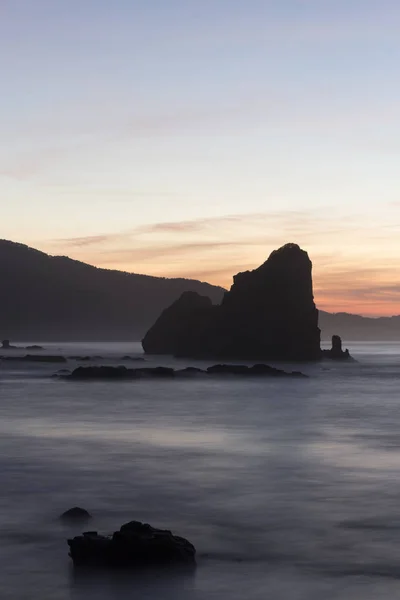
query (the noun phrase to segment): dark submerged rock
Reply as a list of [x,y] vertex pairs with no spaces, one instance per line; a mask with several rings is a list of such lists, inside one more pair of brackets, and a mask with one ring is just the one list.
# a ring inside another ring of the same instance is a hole
[[299,371],[293,371],[289,374],[293,377],[304,378],[308,378],[308,375],[306,375],[303,373]]
[[67,357],[70,360],[74,360],[78,362],[82,362],[93,361],[103,360],[103,357],[99,356],[91,356],[85,355],[87,356],[75,355],[71,355]]
[[65,512],[60,516],[61,521],[77,522],[86,521],[92,518],[89,512],[84,509],[80,507],[74,507]]
[[[124,366],[112,367],[114,366],[98,366],[78,367],[71,373],[66,375],[66,378],[74,380],[99,380],[103,379],[112,380],[131,380],[145,378],[163,378],[172,379],[176,377],[193,377],[197,375],[216,376],[220,375],[253,376],[300,376],[307,377],[301,373],[296,371],[292,373],[263,364],[258,364],[251,367],[240,365],[219,364],[209,367],[206,371],[193,367],[177,370],[167,367],[162,367],[129,369]],[[63,376],[62,372],[55,375]]]
[[71,375],[71,371],[67,369],[61,369],[52,375],[53,378],[65,378],[70,376]]
[[241,365],[236,365],[218,364],[207,368],[207,373],[211,375],[217,374],[218,375],[249,375],[249,367]]
[[250,368],[250,374],[252,375],[265,376],[275,376],[286,375],[287,373],[282,370],[275,368],[265,364],[257,364]]
[[105,379],[110,380],[133,379],[139,376],[134,369],[128,369],[124,366],[119,366],[115,367],[111,366],[89,366],[87,367],[78,367],[70,374],[69,378],[77,380],[88,380]]
[[289,372],[275,368],[265,364],[257,364],[250,367],[243,365],[239,365],[220,364],[211,366],[207,370],[208,375],[230,375],[252,377],[280,377],[284,376],[308,377],[299,371]]
[[8,356],[0,355],[0,358],[6,361],[36,362],[59,363],[63,363],[68,362],[64,356],[54,355],[28,355],[23,356]]
[[63,363],[67,362],[65,357],[64,356],[54,355],[25,355],[22,360],[30,362],[40,362],[59,363]]
[[173,368],[158,366],[160,367],[134,369],[138,376],[144,377],[163,378],[170,378],[175,376],[175,372]]
[[199,368],[193,367],[186,367],[186,368],[175,371],[176,376],[189,377],[195,377],[199,375],[202,376],[206,376],[208,375],[207,371]]
[[70,378],[79,380],[102,379],[114,380],[146,378],[170,378],[174,377],[174,369],[160,366],[160,367],[147,368],[129,369],[122,365],[118,366],[98,366],[78,367],[71,373]]
[[350,354],[348,349],[343,351],[342,346],[342,341],[339,335],[332,335],[332,346],[330,350],[322,350],[322,356],[329,359],[342,361],[345,360],[350,360],[355,361]]
[[37,345],[33,345],[25,347],[26,351],[27,350],[41,351],[45,349],[41,346]]
[[320,331],[318,327],[318,312],[313,301],[312,276],[312,264],[307,254],[295,244],[288,244],[272,253],[266,262],[257,269],[237,274],[230,291],[226,293],[220,306],[213,306],[209,299],[192,292],[186,293],[163,312],[144,337],[142,343],[144,351],[149,354],[171,354],[183,357],[240,359],[299,360],[315,360],[321,358],[320,341]]
[[195,565],[195,548],[189,541],[166,530],[157,529],[137,521],[133,521],[124,525],[111,536],[100,535],[96,532],[88,532],[67,541],[70,549],[69,553],[75,566],[108,567],[139,567],[180,564]]

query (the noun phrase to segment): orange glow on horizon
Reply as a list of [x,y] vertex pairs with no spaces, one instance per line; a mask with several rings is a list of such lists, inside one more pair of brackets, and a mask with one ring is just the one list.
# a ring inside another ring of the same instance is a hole
[[295,242],[308,252],[313,264],[313,281],[315,300],[318,308],[332,312],[345,312],[373,316],[388,316],[400,314],[400,245],[397,226],[386,223],[379,223],[365,215],[364,219],[312,213],[298,211],[226,216],[171,223],[163,222],[141,226],[126,231],[32,244],[51,254],[62,254],[99,267],[162,277],[182,277],[200,280],[229,289],[235,273],[256,268],[266,260],[272,251],[288,242]]

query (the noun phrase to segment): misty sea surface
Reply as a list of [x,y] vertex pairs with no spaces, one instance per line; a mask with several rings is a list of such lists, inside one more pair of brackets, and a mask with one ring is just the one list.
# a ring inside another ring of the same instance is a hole
[[[73,359],[66,365],[2,361],[0,368],[0,598],[51,600],[202,599],[243,600],[376,600],[400,597],[400,343],[347,343],[357,362],[284,365],[285,369],[300,369],[311,377],[304,379],[219,377],[172,380],[108,381],[66,381],[50,377],[60,368],[73,369],[77,364]],[[67,538],[89,529],[109,534],[129,520],[140,520],[187,537],[196,547],[198,567],[193,573],[152,571],[144,573],[76,573],[68,556]],[[118,365],[123,355],[141,356],[140,344],[57,344],[44,344],[46,354],[103,356],[100,364]],[[78,504],[94,515],[89,525],[66,526],[57,519],[62,512]],[[122,363],[130,367],[153,366],[207,366],[212,363],[146,356],[146,362]]]

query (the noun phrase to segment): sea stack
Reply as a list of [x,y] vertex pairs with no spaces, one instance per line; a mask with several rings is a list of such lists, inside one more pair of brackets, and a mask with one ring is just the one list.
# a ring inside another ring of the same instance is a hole
[[348,349],[343,351],[342,346],[342,342],[341,337],[337,335],[332,335],[332,346],[330,350],[322,350],[322,356],[329,359],[336,360],[355,360],[351,356]]
[[271,254],[266,262],[256,269],[236,274],[231,290],[225,293],[221,306],[212,306],[209,300],[195,293],[184,294],[161,314],[142,341],[144,351],[149,354],[172,354],[179,357],[272,360],[316,360],[321,357],[320,342],[320,331],[318,327],[318,312],[313,299],[312,276],[312,264],[307,253],[295,244],[287,244]]

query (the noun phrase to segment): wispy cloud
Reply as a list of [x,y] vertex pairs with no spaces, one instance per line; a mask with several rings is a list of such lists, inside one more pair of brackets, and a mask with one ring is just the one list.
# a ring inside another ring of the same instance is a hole
[[60,246],[71,247],[77,247],[79,248],[94,245],[99,245],[112,242],[114,240],[121,239],[121,234],[105,234],[103,235],[97,235],[81,237],[60,239],[58,242]]
[[[82,237],[53,240],[41,248],[56,254],[63,253],[98,266],[154,275],[198,278],[229,288],[234,274],[240,271],[254,268],[266,260],[271,251],[287,242],[296,242],[307,250],[313,262],[315,296],[319,307],[331,310],[347,310],[372,314],[398,312],[396,305],[400,299],[400,277],[391,239],[397,239],[396,225],[386,224],[379,225],[374,221],[354,215],[345,218],[331,206],[317,211],[275,211],[262,213],[236,214],[190,220],[151,223],[122,231]],[[369,247],[368,259],[364,253],[366,243]]]

